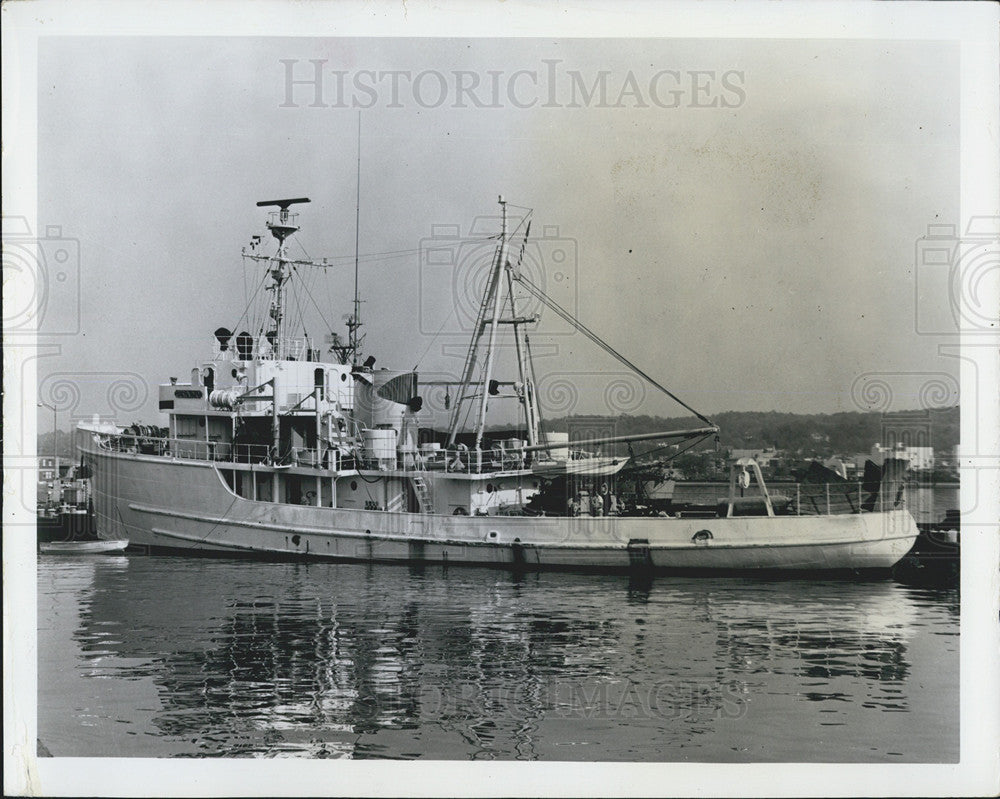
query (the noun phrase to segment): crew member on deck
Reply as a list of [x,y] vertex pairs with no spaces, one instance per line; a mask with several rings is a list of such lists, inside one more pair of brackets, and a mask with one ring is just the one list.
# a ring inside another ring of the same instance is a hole
[[602,515],[608,516],[617,515],[618,511],[617,501],[615,495],[609,492],[607,483],[602,483],[599,495],[602,505]]
[[590,496],[590,514],[593,516],[602,516],[604,511],[604,505],[602,497],[596,492],[592,492]]
[[569,516],[580,516],[582,512],[582,495],[578,492],[570,500],[568,505]]
[[467,451],[468,448],[463,444],[459,444],[455,453],[454,458],[448,465],[447,470],[450,471],[461,472],[465,470],[465,465],[462,459],[462,454]]

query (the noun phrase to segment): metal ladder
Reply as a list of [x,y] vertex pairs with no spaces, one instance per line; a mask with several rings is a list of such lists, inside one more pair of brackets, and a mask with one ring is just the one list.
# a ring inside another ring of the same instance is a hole
[[428,486],[423,476],[424,475],[416,474],[411,477],[415,489],[418,496],[422,512],[427,513],[433,513],[433,504],[431,500],[430,491]]

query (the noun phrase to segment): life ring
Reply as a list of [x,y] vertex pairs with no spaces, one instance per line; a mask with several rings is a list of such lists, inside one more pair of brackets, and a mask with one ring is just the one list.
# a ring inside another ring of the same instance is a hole
[[749,488],[750,484],[750,475],[748,470],[744,468],[740,472],[738,476],[738,484],[741,489],[745,489]]

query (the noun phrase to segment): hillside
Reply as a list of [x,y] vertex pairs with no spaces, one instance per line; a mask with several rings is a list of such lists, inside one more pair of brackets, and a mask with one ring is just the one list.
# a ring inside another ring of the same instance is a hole
[[[775,412],[722,412],[711,418],[720,426],[720,447],[725,448],[756,448],[773,447],[791,453],[814,456],[842,453],[868,452],[875,443],[884,441],[890,431],[907,431],[941,452],[959,444],[959,406],[940,410],[904,412],[886,414],[858,412],[807,415]],[[564,417],[547,421],[546,430],[559,431],[606,428],[615,435],[629,435],[702,426],[702,422],[693,417],[623,416],[617,417],[579,416]]]

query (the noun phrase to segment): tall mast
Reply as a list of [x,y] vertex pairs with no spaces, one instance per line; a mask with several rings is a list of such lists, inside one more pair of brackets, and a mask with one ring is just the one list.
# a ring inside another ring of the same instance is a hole
[[507,257],[507,226],[506,203],[501,195],[499,199],[502,213],[502,219],[500,243],[492,277],[494,287],[493,304],[489,335],[480,402],[479,416],[476,428],[475,449],[480,450],[484,432],[489,395],[489,388],[495,357],[494,351],[500,318],[501,300],[502,292],[500,288],[501,276],[506,264]]
[[358,358],[359,339],[357,333],[361,324],[360,315],[359,282],[359,247],[360,191],[361,141],[361,114],[359,110],[358,119],[357,166],[356,171],[356,231],[355,254],[354,291],[354,313],[349,333],[351,350],[352,366],[357,366]]
[[534,402],[534,377],[533,366],[529,370],[530,354],[526,330],[523,334],[524,340],[522,344],[522,326],[538,319],[531,317],[518,317],[515,297],[514,280],[518,278],[526,247],[531,224],[529,219],[516,266],[512,267],[509,262],[505,265],[506,280],[511,317],[509,321],[513,329],[520,383],[520,400],[523,407],[528,444],[533,445],[538,443],[538,427],[535,415]]
[[534,399],[533,394],[532,378],[527,367],[525,348],[527,343],[527,335],[523,344],[521,338],[522,334],[521,325],[528,320],[521,320],[517,315],[511,268],[506,268],[508,292],[518,368],[521,385],[521,400],[524,412],[528,444],[533,445],[537,443],[537,427],[534,422],[533,403]]
[[[478,392],[466,393],[471,390],[478,357],[479,342],[487,325],[487,313],[493,304],[495,295],[500,289],[500,271],[497,267],[498,260],[492,263],[486,290],[478,311],[465,361],[449,429],[448,447],[454,446],[459,430],[462,425],[462,413],[465,402],[479,396]],[[485,382],[482,386],[483,393],[488,389]],[[499,260],[500,248],[498,245],[496,256]]]
[[534,363],[531,353],[530,341],[526,332],[524,340],[527,368],[530,378],[530,382],[526,383],[526,408],[529,418],[529,444],[532,434],[537,444],[542,442],[540,410],[536,402],[536,393],[537,380],[535,372]]
[[284,246],[285,240],[299,229],[296,223],[297,214],[290,213],[288,209],[290,205],[310,202],[309,198],[293,198],[258,202],[257,207],[277,206],[280,211],[272,212],[266,225],[278,243],[278,248],[270,268],[273,296],[269,313],[272,319],[272,328],[266,333],[269,340],[273,339],[272,345],[276,359],[282,356],[282,322],[284,314],[283,303],[283,290],[287,275],[286,270],[287,261]]

